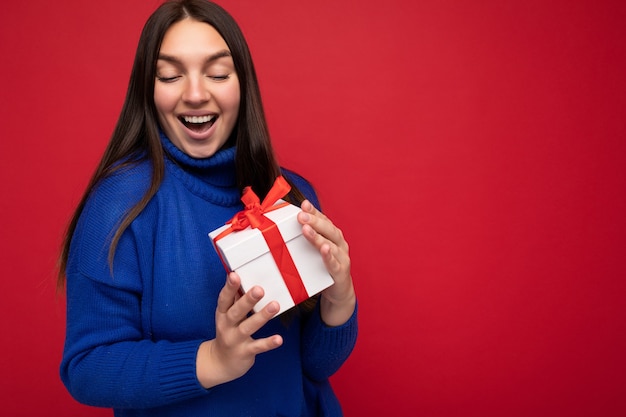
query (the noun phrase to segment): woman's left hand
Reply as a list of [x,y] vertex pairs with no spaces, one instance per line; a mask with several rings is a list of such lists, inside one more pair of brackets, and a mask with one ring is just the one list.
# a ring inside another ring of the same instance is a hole
[[338,228],[322,213],[313,206],[309,201],[305,200],[301,205],[302,212],[298,216],[298,220],[303,226],[303,236],[319,250],[327,269],[335,282],[332,286],[326,289],[321,293],[320,304],[322,319],[328,326],[338,326],[345,323],[353,314],[356,303],[356,298],[350,270],[349,246],[344,237],[342,231]]

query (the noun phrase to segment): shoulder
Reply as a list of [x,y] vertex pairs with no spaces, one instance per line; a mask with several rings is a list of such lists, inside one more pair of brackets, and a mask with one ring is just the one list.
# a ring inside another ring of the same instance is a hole
[[108,266],[108,253],[111,242],[116,230],[129,210],[139,202],[148,189],[151,179],[151,164],[147,162],[141,162],[132,165],[121,167],[98,183],[90,190],[86,201],[81,213],[71,241],[70,257],[67,269],[78,269],[90,276],[95,277],[100,276],[105,277],[109,275]]
[[95,211],[100,218],[115,218],[116,222],[143,197],[150,185],[152,174],[151,162],[146,161],[142,161],[129,165],[121,167],[95,185],[89,193],[84,212]]
[[310,182],[300,175],[293,171],[281,167],[281,172],[305,197],[307,199],[316,207],[319,208],[319,200],[316,192],[313,186]]

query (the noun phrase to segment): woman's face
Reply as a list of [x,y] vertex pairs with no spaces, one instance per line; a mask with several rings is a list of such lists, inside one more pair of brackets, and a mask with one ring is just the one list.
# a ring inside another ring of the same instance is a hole
[[185,19],[172,25],[165,34],[157,59],[154,99],[161,127],[170,140],[182,151],[195,158],[209,157],[222,147],[229,137],[237,120],[240,101],[240,89],[239,82],[229,48],[219,33],[210,25],[190,19]]

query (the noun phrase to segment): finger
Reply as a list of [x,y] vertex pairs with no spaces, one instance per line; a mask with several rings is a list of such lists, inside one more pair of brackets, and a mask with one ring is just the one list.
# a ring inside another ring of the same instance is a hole
[[331,245],[327,244],[323,244],[320,249],[320,253],[322,256],[325,265],[327,269],[332,276],[336,278],[340,273],[344,272],[348,272],[350,269],[350,258],[344,252],[339,250]]
[[240,286],[240,277],[234,272],[232,272],[227,275],[226,283],[220,292],[218,296],[217,309],[218,312],[224,314],[228,311],[235,302],[237,298],[238,293]]
[[[342,231],[338,228],[324,215],[316,209],[309,203],[311,208],[308,212],[303,210],[298,216],[298,219],[303,226],[303,233],[304,231],[304,227],[308,225],[315,230],[315,232],[347,252],[349,248]],[[311,242],[315,244],[319,247],[324,241],[320,239],[317,239]],[[308,236],[316,237],[313,233]]]
[[328,252],[337,258],[339,262],[343,262],[345,260],[349,260],[349,246],[342,237],[339,244],[327,238],[316,230],[309,224],[305,224],[302,228],[303,234],[307,240],[321,252],[324,246],[328,246],[327,252]]
[[340,279],[349,275],[350,267],[349,246],[343,235],[343,232],[338,228],[324,215],[313,206],[310,202],[305,200],[302,204],[302,211],[299,215],[299,222],[303,224],[302,231],[306,239],[318,249],[322,257],[327,270],[335,280]]
[[251,336],[255,333],[262,327],[271,319],[272,319],[279,310],[279,305],[277,301],[272,301],[261,310],[242,321],[239,325],[239,329],[243,334],[247,336]]
[[328,219],[327,218],[321,211],[320,211],[308,200],[304,200],[301,205],[301,210],[305,213],[309,214],[313,216],[317,216]]
[[249,345],[251,353],[256,355],[275,349],[279,347],[283,344],[283,338],[279,335],[274,335],[267,338],[258,339]]
[[264,296],[264,292],[262,288],[258,286],[254,286],[236,301],[232,305],[228,310],[227,315],[232,322],[238,323],[244,320],[253,308],[255,304],[259,302]]

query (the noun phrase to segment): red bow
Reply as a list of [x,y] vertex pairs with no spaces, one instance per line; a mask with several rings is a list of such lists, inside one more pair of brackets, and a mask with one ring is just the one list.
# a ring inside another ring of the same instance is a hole
[[259,198],[249,186],[244,188],[243,194],[241,200],[245,204],[245,209],[237,213],[227,224],[231,224],[231,229],[236,231],[246,229],[249,225],[253,228],[259,228],[266,218],[263,213],[272,211],[290,204],[286,202],[276,205],[274,205],[279,199],[283,197],[291,190],[290,186],[282,176],[278,176],[262,203]]

